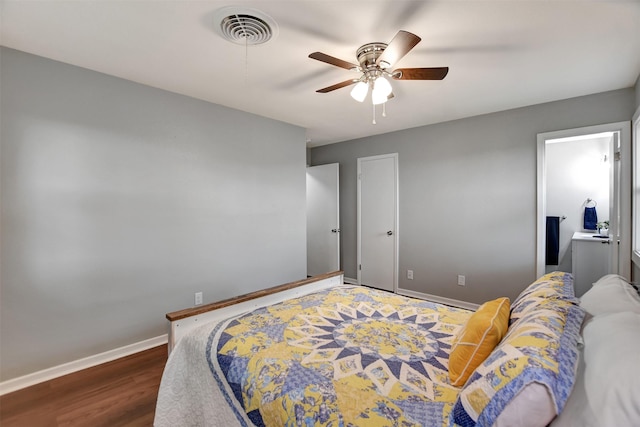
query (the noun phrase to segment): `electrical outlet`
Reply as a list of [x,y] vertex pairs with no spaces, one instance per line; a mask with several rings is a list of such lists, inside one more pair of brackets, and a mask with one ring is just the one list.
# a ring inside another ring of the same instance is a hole
[[407,279],[409,280],[413,280],[413,270],[407,270]]
[[203,292],[196,292],[195,295],[195,305],[201,305],[203,302]]
[[466,286],[465,283],[465,276],[463,275],[458,275],[457,282],[458,285],[461,286]]

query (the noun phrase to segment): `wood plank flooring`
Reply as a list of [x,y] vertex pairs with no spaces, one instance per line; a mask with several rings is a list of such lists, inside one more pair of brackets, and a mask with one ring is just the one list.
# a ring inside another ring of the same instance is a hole
[[152,426],[160,379],[167,359],[167,347],[163,345],[107,363],[0,396],[0,427],[54,427],[61,426],[86,427]]

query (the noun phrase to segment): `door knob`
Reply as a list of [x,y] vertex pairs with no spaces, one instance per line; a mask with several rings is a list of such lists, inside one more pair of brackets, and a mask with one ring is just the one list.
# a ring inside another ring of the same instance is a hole
[[393,233],[390,229],[390,231],[387,231],[387,235],[389,236],[393,235]]

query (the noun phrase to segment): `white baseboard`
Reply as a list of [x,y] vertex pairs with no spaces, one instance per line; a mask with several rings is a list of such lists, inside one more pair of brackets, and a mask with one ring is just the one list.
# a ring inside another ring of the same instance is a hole
[[455,307],[462,308],[475,311],[479,308],[479,304],[472,303],[468,302],[434,295],[423,293],[411,290],[398,288],[397,293],[401,295],[422,299]]
[[2,382],[0,382],[0,396],[15,391],[46,381],[50,380],[75,372],[105,363],[139,352],[168,343],[168,334],[160,336],[125,346],[56,366]]
[[357,279],[349,278],[347,277],[343,277],[343,280],[345,284],[358,285],[358,283]]

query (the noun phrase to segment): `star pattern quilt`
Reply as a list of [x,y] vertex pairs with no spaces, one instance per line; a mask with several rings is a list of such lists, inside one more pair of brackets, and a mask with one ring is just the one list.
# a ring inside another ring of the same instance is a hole
[[207,357],[211,371],[218,382],[226,385],[226,399],[233,407],[241,424],[245,424],[247,417],[255,425],[295,426],[300,425],[342,426],[357,425],[415,425],[446,426],[460,389],[450,385],[447,362],[453,336],[470,315],[470,311],[413,299],[361,287],[342,286],[260,309],[217,325],[210,334],[207,346]]
[[184,336],[170,354],[159,391],[154,425],[158,427],[193,426],[465,426],[517,425],[523,409],[547,407],[545,425],[562,410],[573,387],[579,351],[580,329],[584,313],[573,293],[572,277],[567,273],[545,275],[524,290],[511,307],[509,328],[506,335],[461,388],[450,383],[448,362],[454,337],[471,319],[471,311],[357,286],[341,285],[203,325]]

